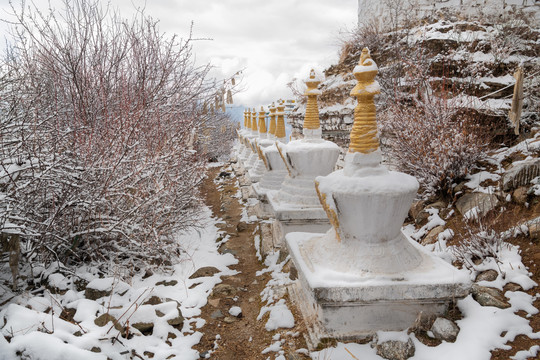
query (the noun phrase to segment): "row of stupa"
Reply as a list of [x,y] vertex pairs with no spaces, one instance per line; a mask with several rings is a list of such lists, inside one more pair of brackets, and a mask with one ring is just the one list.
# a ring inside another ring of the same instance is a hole
[[239,172],[244,171],[251,184],[253,194],[259,201],[259,216],[272,219],[269,239],[265,239],[271,246],[289,252],[299,277],[289,289],[290,297],[297,303],[309,331],[308,344],[314,349],[322,338],[353,339],[363,338],[381,330],[403,330],[411,326],[420,312],[438,314],[444,313],[451,302],[468,294],[470,285],[468,278],[403,234],[401,228],[419,186],[415,178],[406,174],[389,170],[381,164],[382,157],[378,139],[374,96],[381,91],[375,78],[379,69],[365,48],[353,73],[358,83],[350,93],[357,98],[349,149],[345,156],[343,169],[334,171],[340,150],[336,144],[321,138],[317,99],[321,92],[317,88],[321,80],[313,70],[305,81],[307,101],[302,139],[285,143],[282,103],[270,108],[270,132],[266,132],[263,109],[259,114],[259,123],[257,128],[254,111],[247,115],[244,127],[239,133],[241,145],[237,150]]

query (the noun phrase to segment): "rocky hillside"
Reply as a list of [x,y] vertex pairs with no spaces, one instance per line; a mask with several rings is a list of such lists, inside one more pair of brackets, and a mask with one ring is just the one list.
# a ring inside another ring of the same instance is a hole
[[[408,27],[393,31],[385,31],[373,26],[365,26],[358,29],[351,39],[344,42],[339,62],[325,70],[326,80],[321,84],[320,113],[324,136],[345,147],[352,122],[355,100],[348,95],[355,83],[351,73],[358,60],[362,47],[368,47],[380,70],[378,78],[384,92],[378,98],[379,113],[400,94],[412,92],[419,83],[427,83],[434,93],[452,99],[460,106],[474,110],[479,123],[488,124],[497,142],[517,140],[507,118],[515,81],[513,74],[521,63],[524,70],[524,106],[521,124],[523,136],[528,137],[534,125],[539,119],[540,65],[540,27],[534,15],[517,12],[508,12],[495,16],[465,18],[447,11],[411,22]],[[289,118],[294,129],[301,133],[303,114],[302,102],[300,98],[299,105]]]

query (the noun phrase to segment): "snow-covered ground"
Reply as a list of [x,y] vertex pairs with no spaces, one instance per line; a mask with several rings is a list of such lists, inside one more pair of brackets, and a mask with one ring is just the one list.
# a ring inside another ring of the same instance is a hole
[[[199,358],[199,353],[191,348],[200,341],[205,321],[200,318],[201,309],[207,302],[207,298],[215,285],[221,282],[220,276],[236,274],[227,267],[238,262],[232,254],[220,254],[217,249],[227,238],[216,241],[222,234],[216,226],[218,219],[212,219],[210,209],[204,211],[204,227],[198,231],[194,230],[177,237],[178,246],[183,248],[185,253],[174,266],[171,273],[134,276],[129,283],[123,282],[114,277],[99,279],[92,268],[82,268],[77,271],[77,276],[90,282],[92,288],[98,290],[112,290],[112,294],[93,300],[85,298],[85,290],[77,291],[74,281],[50,269],[49,284],[59,290],[56,295],[47,290],[40,294],[24,293],[12,299],[0,312],[0,359],[5,360],[20,358],[38,360],[61,360],[111,359],[148,358],[152,353],[155,359],[165,359],[172,355],[177,359],[193,360]],[[110,320],[98,325],[95,320],[104,314],[111,314],[121,325],[141,323],[153,323],[153,333],[142,336],[137,329],[130,327],[131,335],[123,337]],[[188,278],[198,269],[206,266],[216,267],[220,272],[208,277]],[[74,309],[74,318],[78,325],[59,319],[63,309]],[[178,308],[185,320],[178,327]],[[159,298],[158,304],[146,301]]]

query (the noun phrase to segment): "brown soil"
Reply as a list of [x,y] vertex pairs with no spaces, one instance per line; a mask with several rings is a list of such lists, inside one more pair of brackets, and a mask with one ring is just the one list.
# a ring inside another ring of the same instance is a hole
[[[209,303],[203,308],[201,317],[205,319],[206,323],[201,330],[204,334],[199,344],[194,347],[201,353],[214,349],[217,334],[221,337],[217,341],[217,349],[211,354],[211,358],[224,360],[261,359],[273,358],[278,354],[274,353],[260,354],[264,349],[273,343],[272,338],[276,333],[281,333],[281,339],[286,341],[281,345],[288,359],[305,359],[302,355],[297,354],[294,350],[307,347],[301,335],[294,336],[290,334],[297,332],[302,333],[300,317],[295,314],[295,329],[279,329],[273,332],[268,332],[264,327],[268,315],[260,321],[256,320],[262,306],[260,294],[271,276],[267,273],[256,277],[256,272],[263,269],[264,265],[257,259],[254,243],[254,236],[259,230],[258,224],[239,224],[241,219],[243,206],[239,199],[232,197],[238,192],[238,183],[236,177],[222,177],[223,181],[219,187],[213,182],[223,170],[229,172],[226,165],[223,168],[214,168],[209,170],[202,191],[206,203],[211,209],[215,217],[223,219],[226,223],[217,225],[231,237],[220,249],[220,252],[231,252],[238,260],[238,264],[229,267],[240,272],[233,276],[222,277],[222,284],[232,285],[236,290],[234,294],[212,294],[209,298]],[[233,306],[239,306],[242,310],[242,316],[238,318],[229,315],[228,310]],[[211,315],[219,309],[224,317],[213,319]],[[291,312],[295,310],[290,306]]]

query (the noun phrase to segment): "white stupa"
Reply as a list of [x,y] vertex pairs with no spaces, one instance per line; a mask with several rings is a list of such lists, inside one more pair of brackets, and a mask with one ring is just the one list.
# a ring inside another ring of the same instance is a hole
[[314,181],[317,176],[327,175],[333,171],[339,154],[339,147],[335,143],[322,139],[317,102],[317,96],[321,93],[317,88],[321,80],[312,69],[310,75],[305,81],[307,88],[304,95],[308,96],[303,131],[304,139],[292,141],[286,144],[276,143],[279,154],[287,168],[288,174],[283,182],[279,191],[267,193],[267,197],[277,222],[273,229],[275,243],[281,243],[283,235],[291,231],[323,231],[329,227],[328,220],[317,196]]
[[409,175],[388,170],[381,162],[373,96],[379,93],[379,85],[374,79],[378,70],[367,49],[363,49],[359,64],[353,71],[358,83],[350,94],[358,98],[349,150],[346,155],[344,169],[316,179],[318,194],[333,227],[327,232],[319,234],[307,233],[289,233],[286,237],[287,246],[298,271],[299,280],[291,292],[299,303],[310,332],[310,344],[315,347],[321,337],[348,339],[362,338],[379,330],[403,330],[411,326],[420,312],[442,314],[452,300],[466,296],[470,285],[468,276],[429,252],[403,234],[401,228],[419,186],[417,180]]

